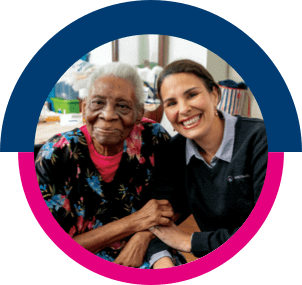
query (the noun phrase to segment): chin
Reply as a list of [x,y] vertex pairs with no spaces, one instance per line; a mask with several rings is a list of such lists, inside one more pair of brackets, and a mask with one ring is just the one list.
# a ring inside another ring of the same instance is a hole
[[181,135],[187,138],[195,140],[193,139],[198,138],[199,138],[204,136],[205,132],[205,131],[201,129],[187,130],[186,130],[182,128],[177,130]]

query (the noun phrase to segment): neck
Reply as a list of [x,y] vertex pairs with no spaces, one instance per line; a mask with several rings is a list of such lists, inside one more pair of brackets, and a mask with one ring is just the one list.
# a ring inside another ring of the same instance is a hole
[[113,156],[119,153],[123,150],[123,144],[110,146],[104,146],[99,144],[93,140],[92,139],[94,147],[97,152],[101,155],[106,156]]
[[219,148],[222,142],[224,133],[224,129],[225,121],[221,119],[220,119],[218,115],[214,120],[210,130],[205,136],[199,139],[195,140],[195,141],[204,151],[206,155],[211,157],[211,158],[215,155]]

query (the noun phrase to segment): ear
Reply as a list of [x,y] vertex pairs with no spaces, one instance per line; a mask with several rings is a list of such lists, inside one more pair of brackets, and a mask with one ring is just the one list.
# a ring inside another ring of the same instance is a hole
[[219,94],[217,89],[214,85],[213,90],[211,94],[212,98],[212,101],[215,107],[217,107],[219,100]]

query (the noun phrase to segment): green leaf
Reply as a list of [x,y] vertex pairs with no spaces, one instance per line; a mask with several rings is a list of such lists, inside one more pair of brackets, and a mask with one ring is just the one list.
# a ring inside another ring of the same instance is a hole
[[52,195],[48,193],[42,195],[44,200],[51,199]]
[[53,188],[50,184],[49,187],[52,197],[53,196],[55,195],[55,187],[53,184]]
[[123,192],[127,190],[126,189],[124,185],[123,184],[119,186],[121,187],[117,190],[119,190],[119,192]]
[[56,163],[56,159],[59,157],[57,155],[53,154],[51,157],[51,163],[54,165]]

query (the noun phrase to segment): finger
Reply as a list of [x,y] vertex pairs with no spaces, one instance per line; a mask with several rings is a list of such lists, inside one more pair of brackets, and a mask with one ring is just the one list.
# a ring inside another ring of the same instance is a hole
[[174,212],[170,210],[171,211],[162,211],[161,216],[164,217],[171,219],[174,217]]
[[161,205],[160,208],[160,210],[165,211],[173,211],[173,210],[172,206],[166,205]]
[[172,225],[172,221],[168,218],[164,217],[161,217],[159,220],[159,225],[166,226],[170,226]]
[[159,204],[163,205],[167,205],[171,206],[170,202],[168,200],[162,199],[164,200],[157,200]]

